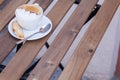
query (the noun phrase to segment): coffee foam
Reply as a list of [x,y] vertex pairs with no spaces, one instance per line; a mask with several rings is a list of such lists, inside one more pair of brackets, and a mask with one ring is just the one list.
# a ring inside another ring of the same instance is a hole
[[25,11],[29,11],[31,13],[36,13],[34,14],[40,15],[42,10],[41,9],[38,5],[31,5],[25,4],[27,5],[23,5],[17,8],[20,9],[24,9]]
[[35,13],[31,13],[30,11],[26,11],[25,9],[18,9],[17,8],[16,13],[20,13],[16,16],[23,17],[25,19],[29,19],[27,20],[32,19],[36,19],[34,18],[38,17],[40,16]]

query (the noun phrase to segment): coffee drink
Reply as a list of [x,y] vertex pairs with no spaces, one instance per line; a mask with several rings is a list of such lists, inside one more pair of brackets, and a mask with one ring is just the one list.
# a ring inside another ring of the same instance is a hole
[[16,9],[15,14],[17,21],[22,28],[28,30],[33,30],[37,28],[40,23],[41,20],[43,15],[43,11],[41,7],[37,4],[25,4],[20,6]]

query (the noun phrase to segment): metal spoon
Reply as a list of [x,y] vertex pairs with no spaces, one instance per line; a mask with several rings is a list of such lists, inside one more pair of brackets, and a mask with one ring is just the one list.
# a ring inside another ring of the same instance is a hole
[[50,29],[51,24],[49,23],[45,25],[40,28],[38,32],[36,32],[25,38],[15,43],[18,44],[23,43],[24,44],[27,40],[28,39],[34,35],[40,33],[44,33]]

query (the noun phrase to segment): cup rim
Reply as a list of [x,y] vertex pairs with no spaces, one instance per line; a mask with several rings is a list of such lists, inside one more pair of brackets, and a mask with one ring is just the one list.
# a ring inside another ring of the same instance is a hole
[[[29,24],[29,22],[34,24],[38,21],[40,21],[40,19],[42,19],[43,14],[43,10],[41,6],[33,4],[24,4],[20,6],[15,10],[15,13],[16,19],[21,27],[27,30],[27,27],[26,29],[28,22]],[[29,15],[26,16],[26,13],[24,17],[23,15],[25,14],[21,15],[21,12],[19,15],[19,11],[16,10],[20,8],[19,7],[26,5],[31,5],[29,6],[33,5],[31,6],[37,6],[40,10],[40,14],[39,15],[35,14],[38,15],[34,18],[33,16],[32,18],[27,16],[31,16]],[[29,27],[30,29],[31,24]],[[35,23],[34,22],[35,20]],[[36,23],[36,25],[37,25],[37,24]]]
[[[23,9],[27,6],[36,6],[38,10],[39,8],[40,12],[39,10],[37,14],[37,12],[32,12],[38,15],[42,15],[43,14],[43,10],[41,6],[40,7],[38,3],[37,5],[35,4],[23,4],[19,6],[18,7],[16,10],[19,9]],[[27,11],[27,10],[26,9],[26,11]],[[28,11],[29,11],[29,10],[28,9]]]

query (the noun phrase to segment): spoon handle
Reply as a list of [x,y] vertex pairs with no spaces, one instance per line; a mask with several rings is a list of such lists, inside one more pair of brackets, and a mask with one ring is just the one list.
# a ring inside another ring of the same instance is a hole
[[28,39],[34,35],[40,32],[36,32],[23,39],[21,39],[21,40],[16,42],[16,44],[24,43],[23,44],[28,40],[26,39]]

